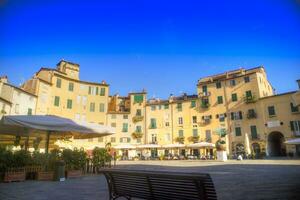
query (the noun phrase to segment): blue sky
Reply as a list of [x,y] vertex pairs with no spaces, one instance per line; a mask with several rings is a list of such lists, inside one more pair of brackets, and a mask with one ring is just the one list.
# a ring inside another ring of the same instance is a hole
[[146,1],[141,0],[135,1],[108,0],[96,1],[81,1],[53,0],[35,1],[8,0],[0,2],[0,75],[7,74],[11,82],[17,85],[29,78],[41,67],[54,67],[59,60],[64,59],[81,64],[81,79],[99,82],[105,79],[111,86],[111,94],[118,92],[122,95],[145,88],[148,92],[148,97],[168,97],[170,93],[177,95],[183,92],[196,93],[196,84],[198,79],[205,76],[241,67],[249,68],[264,65],[268,73],[269,79],[279,93],[297,89],[295,80],[300,78],[300,2],[296,0],[270,0],[220,1],[216,0],[174,1]]

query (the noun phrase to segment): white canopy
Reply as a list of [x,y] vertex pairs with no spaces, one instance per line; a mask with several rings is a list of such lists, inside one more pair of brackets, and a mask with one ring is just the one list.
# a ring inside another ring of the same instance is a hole
[[60,133],[64,135],[70,135],[77,139],[85,139],[89,138],[100,137],[112,134],[116,132],[113,128],[105,126],[92,123],[79,123],[69,119],[56,116],[48,115],[13,115],[9,116],[3,116],[3,117],[0,123],[0,134],[6,134],[21,135],[27,136],[29,131],[48,131],[55,132],[56,135]]
[[25,136],[31,136],[38,135],[42,132],[46,133],[46,152],[48,152],[49,140],[50,135],[57,138],[62,137],[73,137],[77,139],[85,139],[90,138],[101,137],[115,133],[115,129],[110,127],[105,126],[91,123],[78,123],[74,121],[69,119],[51,115],[13,115],[9,116],[3,116],[0,122],[0,134],[14,135]]
[[157,144],[146,144],[142,145],[138,145],[137,148],[143,149],[150,148],[161,148],[161,146]]
[[176,143],[178,144],[169,144],[161,146],[164,148],[183,148],[186,146],[184,144],[180,144]]
[[297,139],[292,139],[285,142],[286,144],[293,145],[299,145],[300,143],[300,138],[295,138]]
[[122,144],[118,145],[112,148],[119,149],[135,149],[136,147],[136,146],[129,144]]
[[196,143],[187,145],[187,147],[194,148],[208,147],[212,148],[215,147],[215,144],[206,142],[198,142],[200,143]]

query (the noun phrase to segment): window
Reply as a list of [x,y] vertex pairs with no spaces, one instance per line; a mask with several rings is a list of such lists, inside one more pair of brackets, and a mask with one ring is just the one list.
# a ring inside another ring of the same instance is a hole
[[211,135],[211,131],[210,130],[206,130],[205,132],[206,138],[206,142],[211,142],[212,140]]
[[116,123],[111,123],[111,127],[116,127]]
[[142,116],[142,112],[141,109],[137,109],[136,112],[136,116]]
[[171,139],[170,133],[166,133],[165,136],[165,141],[170,141]]
[[178,124],[182,125],[183,123],[183,119],[184,118],[180,117],[178,119]]
[[193,123],[197,123],[197,116],[192,116],[192,121]]
[[268,112],[269,116],[275,116],[276,115],[275,108],[274,106],[268,106]]
[[156,106],[155,105],[151,105],[151,111],[155,111],[156,110]]
[[32,115],[32,110],[33,109],[29,108],[28,109],[27,115]]
[[242,113],[241,111],[237,112],[231,112],[231,120],[241,120],[243,118]]
[[291,131],[294,132],[295,137],[296,136],[300,136],[300,121],[290,121],[290,123]]
[[84,105],[84,107],[87,103],[87,97],[86,96],[82,96],[82,105]]
[[182,111],[182,103],[178,103],[177,105],[177,109],[178,111]]
[[225,114],[220,114],[219,117],[219,122],[224,122],[225,120]]
[[161,110],[161,105],[158,105],[158,109]]
[[131,139],[127,137],[122,137],[124,138],[120,138],[120,143],[129,143]]
[[80,104],[81,98],[81,96],[79,94],[77,97],[77,104]]
[[165,122],[165,126],[168,127],[169,126],[169,122]]
[[59,106],[60,101],[60,97],[59,96],[55,96],[54,101],[54,106]]
[[198,135],[198,129],[193,129],[193,137],[197,137]]
[[128,115],[123,115],[123,119],[128,119]]
[[88,94],[91,94],[92,92],[92,88],[93,87],[89,86]]
[[221,88],[221,82],[216,82],[216,87],[217,89]]
[[251,98],[252,97],[252,93],[250,89],[249,91],[246,91],[246,98]]
[[99,88],[97,87],[96,87],[96,94],[97,96],[99,92]]
[[232,102],[236,102],[238,100],[237,95],[238,94],[234,93],[232,95]]
[[116,142],[116,138],[114,137],[109,138],[111,139],[111,143],[115,143]]
[[292,112],[299,112],[299,108],[298,107],[293,105],[293,103],[290,103],[291,111]]
[[233,79],[231,80],[230,81],[230,86],[235,86],[236,85],[236,81]]
[[73,100],[69,99],[67,101],[67,109],[72,109],[72,101]]
[[134,103],[143,103],[143,99],[144,99],[143,95],[134,95]]
[[251,77],[247,76],[245,77],[244,78],[244,82],[246,83],[250,82],[250,78]]
[[151,139],[152,143],[156,143],[157,141],[157,135],[156,134],[152,134],[151,137]]
[[112,114],[111,117],[111,119],[116,119],[116,115],[114,114]]
[[90,104],[90,112],[94,112],[95,110],[95,103],[93,102],[91,103]]
[[137,138],[136,141],[137,143],[141,143],[141,138]]
[[191,108],[192,108],[196,107],[196,101],[194,100],[192,101],[191,102]]
[[128,132],[128,123],[123,123],[122,133],[123,132]]
[[164,107],[164,109],[169,109],[169,104],[165,104]]
[[184,131],[183,130],[179,130],[178,133],[179,138],[180,137],[184,137]]
[[257,133],[257,129],[255,125],[251,126],[250,127],[251,131],[251,135],[252,139],[257,139],[258,138]]
[[56,86],[57,88],[61,88],[61,79],[57,78],[56,82]]
[[150,128],[155,129],[156,127],[156,119],[155,118],[151,118],[150,122],[151,120],[150,124]]
[[74,89],[74,83],[70,82],[69,81],[69,85],[68,89],[69,91],[73,91]]
[[235,135],[237,136],[241,136],[242,135],[241,131],[241,127],[235,127]]
[[102,143],[103,141],[103,137],[99,137],[98,140],[98,142]]
[[100,103],[99,106],[99,112],[105,112],[105,107],[104,103]]
[[223,97],[222,96],[218,96],[217,99],[218,104],[223,104]]
[[100,96],[105,96],[105,88],[101,88],[100,91]]
[[80,120],[80,114],[78,113],[76,114],[75,115],[75,120],[78,121]]
[[136,126],[136,132],[141,133],[142,131],[142,127],[140,126]]
[[203,93],[207,93],[207,86],[205,85],[203,86],[202,87],[202,91]]

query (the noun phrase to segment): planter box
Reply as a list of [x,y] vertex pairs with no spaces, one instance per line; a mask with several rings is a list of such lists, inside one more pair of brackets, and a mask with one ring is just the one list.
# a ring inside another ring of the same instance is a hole
[[26,177],[25,169],[13,169],[4,173],[4,177],[3,181],[6,182],[14,182],[25,181]]
[[70,170],[66,171],[66,177],[69,178],[75,178],[83,176],[82,175],[82,170]]
[[54,177],[54,172],[52,171],[48,172],[37,172],[37,180],[42,181],[52,181]]

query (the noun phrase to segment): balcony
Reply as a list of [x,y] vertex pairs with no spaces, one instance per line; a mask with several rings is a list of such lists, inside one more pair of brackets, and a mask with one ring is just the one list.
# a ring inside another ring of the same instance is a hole
[[201,137],[198,136],[190,136],[189,138],[188,136],[188,141],[191,142],[195,143],[198,142],[199,142],[199,138]]
[[208,97],[212,94],[209,92],[200,92],[199,95],[200,98],[203,98]]
[[201,108],[205,109],[209,108],[210,104],[207,102],[201,102]]
[[143,121],[144,117],[143,116],[139,116],[137,115],[133,117],[132,120],[135,124],[136,123],[142,121]]
[[255,96],[253,95],[249,96],[245,96],[244,98],[244,102],[247,104],[251,103],[255,103],[257,100]]
[[133,139],[139,139],[143,137],[143,133],[141,132],[136,131],[134,132],[133,132],[131,136],[132,136]]
[[175,138],[175,142],[182,144],[184,144],[185,137],[183,136],[177,136],[179,137]]

